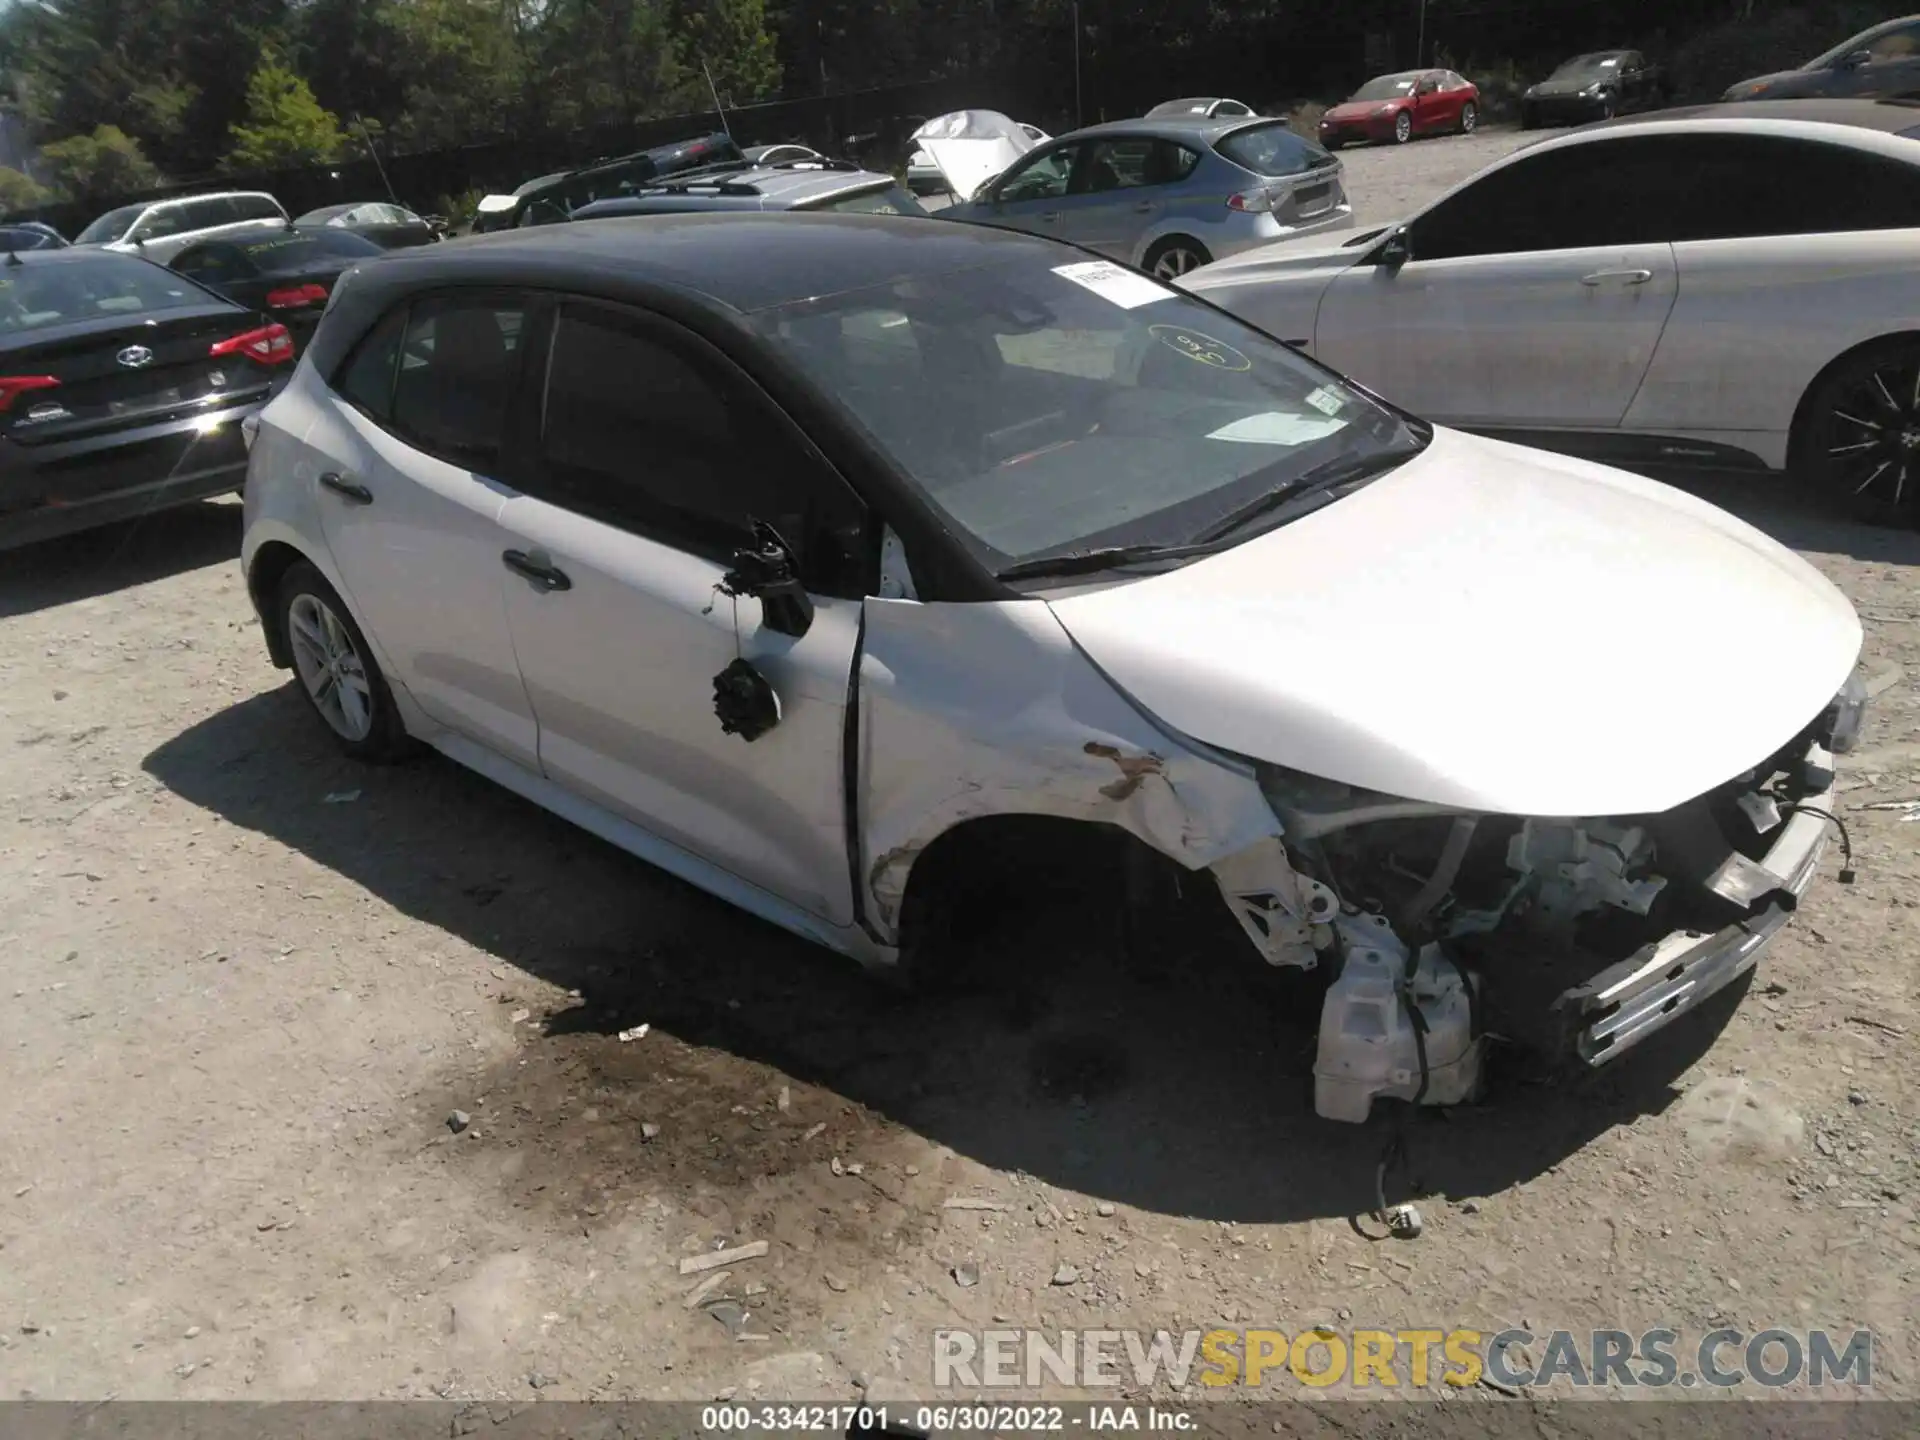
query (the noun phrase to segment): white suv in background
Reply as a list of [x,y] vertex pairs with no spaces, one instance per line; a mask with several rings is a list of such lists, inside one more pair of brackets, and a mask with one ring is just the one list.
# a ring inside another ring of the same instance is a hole
[[165,265],[189,245],[233,231],[257,227],[262,221],[289,221],[285,209],[272,195],[261,192],[223,192],[131,204],[106,213],[87,226],[73,242],[77,245],[92,245],[137,254]]

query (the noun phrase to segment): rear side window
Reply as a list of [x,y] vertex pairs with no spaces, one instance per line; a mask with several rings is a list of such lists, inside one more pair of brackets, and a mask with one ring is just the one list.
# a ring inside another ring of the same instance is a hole
[[498,469],[504,444],[508,415],[519,373],[528,312],[523,302],[457,296],[432,298],[415,303],[410,309],[394,387],[391,414],[392,428],[411,444],[451,463],[487,474]]
[[230,198],[221,197],[192,200],[185,203],[179,208],[176,232],[198,230],[233,223],[242,218],[236,211],[235,202]]
[[284,219],[284,211],[271,197],[260,195],[242,195],[234,197],[228,202],[233,210],[233,219],[238,221]]
[[407,310],[403,307],[387,315],[351,352],[334,378],[334,388],[343,398],[382,425],[390,421],[395,378],[407,319]]
[[1255,174],[1274,177],[1294,175],[1332,163],[1331,158],[1322,148],[1295,133],[1284,121],[1237,130],[1216,143],[1215,149],[1225,158]]
[[801,207],[808,210],[868,214],[921,216],[928,214],[914,197],[902,187],[896,185],[865,190],[854,194],[835,196],[825,201]]
[[69,323],[219,302],[185,278],[143,260],[110,252],[51,263],[0,267],[0,335],[27,333]]

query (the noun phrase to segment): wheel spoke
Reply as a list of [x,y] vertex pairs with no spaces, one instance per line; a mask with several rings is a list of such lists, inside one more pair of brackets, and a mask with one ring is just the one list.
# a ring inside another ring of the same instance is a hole
[[1854,444],[1841,446],[1829,449],[1828,453],[1831,457],[1865,450],[1876,449],[1880,442],[1871,440]]
[[1891,468],[1892,462],[1883,460],[1854,491],[1855,495],[1863,492],[1877,480],[1887,469]]
[[1876,370],[1871,377],[1874,385],[1889,412],[1898,415],[1900,411],[1900,407],[1894,399],[1882,376]]
[[1896,506],[1900,505],[1904,492],[1904,487],[1907,476],[1907,466],[1903,463],[1898,473],[1893,502]]
[[1879,424],[1869,420],[1859,418],[1837,408],[1833,413],[1835,418],[1877,432],[1882,431],[1883,427]]

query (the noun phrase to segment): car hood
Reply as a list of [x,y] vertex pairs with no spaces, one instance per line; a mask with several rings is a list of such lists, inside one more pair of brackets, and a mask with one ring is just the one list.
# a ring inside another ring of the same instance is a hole
[[1405,98],[1381,101],[1354,101],[1344,102],[1327,110],[1323,118],[1341,122],[1352,122],[1366,119],[1378,113],[1384,113],[1408,103]]
[[1172,572],[1053,598],[1052,607],[1075,641],[1116,684],[1175,730],[1227,751],[1388,794],[1483,812],[1558,817],[1662,813],[1766,761],[1811,722],[1842,688],[1858,658],[1863,632],[1847,599],[1813,567],[1751,526],[1683,492],[1621,471],[1441,429],[1419,457],[1329,507]]
[[1605,87],[1614,83],[1612,76],[1595,75],[1590,77],[1543,81],[1529,88],[1526,94],[1534,98],[1563,98],[1577,96],[1593,86]]
[[1323,270],[1331,274],[1346,270],[1366,256],[1392,226],[1372,226],[1332,242],[1320,234],[1279,241],[1244,251],[1191,270],[1174,284],[1254,323],[1261,323],[1253,309],[1243,312],[1235,306],[1249,289],[1256,289],[1270,282]]
[[939,170],[950,192],[958,199],[969,200],[982,185],[1035,146],[1035,141],[1015,122],[997,111],[967,110],[940,115],[922,124],[908,139],[918,147],[916,156],[923,155]]
[[1737,83],[1727,91],[1726,99],[1751,98],[1757,90],[1769,98],[1794,98],[1818,96],[1822,92],[1817,77],[1799,70],[1788,70],[1750,78]]

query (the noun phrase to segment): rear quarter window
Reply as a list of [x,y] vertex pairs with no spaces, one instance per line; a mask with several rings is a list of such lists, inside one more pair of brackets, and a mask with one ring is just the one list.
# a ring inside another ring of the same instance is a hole
[[1284,121],[1235,131],[1217,142],[1215,149],[1225,158],[1254,173],[1267,176],[1285,176],[1298,174],[1333,163],[1332,157],[1323,149],[1295,133]]
[[806,210],[842,213],[924,216],[928,213],[904,187],[893,185],[833,197],[801,207]]

